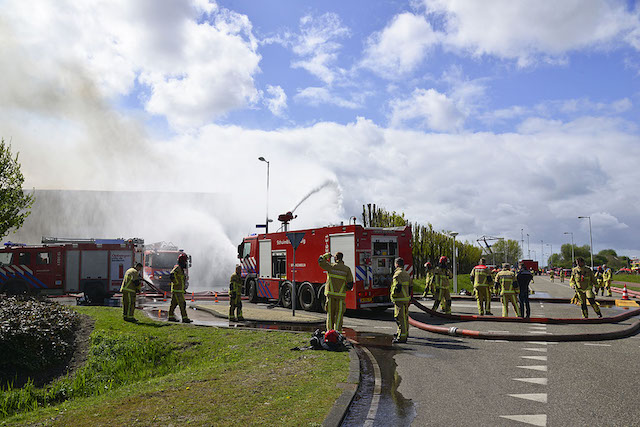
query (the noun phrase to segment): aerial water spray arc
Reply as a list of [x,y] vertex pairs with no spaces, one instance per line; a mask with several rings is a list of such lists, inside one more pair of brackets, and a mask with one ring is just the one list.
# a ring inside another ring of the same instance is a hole
[[339,186],[337,181],[330,179],[320,185],[314,188],[301,199],[298,203],[292,210],[291,212],[294,213],[298,207],[308,199],[314,194],[317,193],[323,189],[329,187],[334,189],[340,195],[340,191]]

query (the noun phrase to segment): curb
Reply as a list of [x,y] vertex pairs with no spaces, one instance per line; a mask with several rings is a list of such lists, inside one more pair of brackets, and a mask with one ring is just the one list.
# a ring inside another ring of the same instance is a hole
[[[249,318],[245,317],[245,321],[254,322],[260,322],[276,324],[289,325],[313,325],[322,323],[322,324],[326,323],[322,320],[314,321],[289,321],[273,320],[259,319]],[[189,307],[209,313],[215,317],[228,320],[228,316],[223,315],[208,307],[195,304],[191,304]]]
[[338,427],[341,425],[354,398],[358,389],[360,382],[360,360],[356,350],[352,345],[349,351],[350,360],[349,367],[349,374],[346,383],[341,383],[336,385],[344,390],[342,393],[334,403],[329,413],[325,418],[321,426],[330,427]]

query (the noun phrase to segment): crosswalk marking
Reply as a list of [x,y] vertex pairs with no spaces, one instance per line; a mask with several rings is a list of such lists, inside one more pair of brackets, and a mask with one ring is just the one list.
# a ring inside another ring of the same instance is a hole
[[547,348],[522,348],[522,350],[525,350],[539,352],[547,352]]
[[596,346],[607,347],[611,347],[611,344],[607,344],[591,343],[584,343],[585,346]]
[[547,356],[520,356],[521,358],[526,359],[543,361],[547,361]]
[[525,366],[517,366],[518,368],[535,370],[538,371],[542,371],[546,372],[547,370],[547,365],[527,365]]
[[547,403],[547,393],[533,393],[529,394],[510,394],[507,396],[523,399],[534,401],[542,403]]
[[535,384],[543,385],[547,385],[548,383],[548,379],[546,378],[513,378],[513,380],[530,383]]
[[547,414],[537,414],[535,415],[502,415],[499,417],[528,424],[536,426],[547,426]]

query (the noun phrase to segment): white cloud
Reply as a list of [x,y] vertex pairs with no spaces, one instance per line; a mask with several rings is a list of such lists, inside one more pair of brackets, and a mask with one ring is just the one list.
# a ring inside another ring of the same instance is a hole
[[452,99],[443,94],[438,92],[433,89],[415,89],[409,98],[405,99],[397,99],[390,102],[391,111],[390,116],[390,125],[393,127],[398,127],[407,122],[417,120],[421,124],[423,128],[436,131],[454,131],[462,128],[465,118]]
[[285,92],[282,87],[278,86],[274,86],[268,85],[266,89],[268,94],[272,96],[263,100],[269,109],[275,116],[282,117],[284,116],[284,112],[287,107],[287,97]]
[[393,79],[399,79],[405,74],[414,70],[425,58],[430,48],[438,42],[438,37],[427,20],[422,16],[406,12],[398,15],[381,31],[374,34],[369,38],[361,65],[385,77]]
[[300,91],[295,96],[295,100],[302,100],[313,106],[317,106],[323,104],[329,104],[344,108],[353,109],[359,108],[360,104],[355,101],[345,99],[331,92],[327,88],[321,87],[308,87]]
[[579,0],[565,0],[558,2],[548,2],[533,0],[489,0],[480,2],[466,1],[424,0],[427,14],[443,22],[442,40],[444,45],[470,52],[475,55],[493,55],[501,58],[517,60],[520,66],[526,66],[539,59],[556,61],[568,52],[589,47],[606,47],[611,43],[625,40],[638,50],[637,35],[640,30],[640,21],[638,15],[627,10],[626,1],[593,0],[586,2]]
[[149,95],[143,101],[148,112],[164,116],[176,127],[195,126],[209,122],[228,112],[256,101],[259,95],[254,86],[253,75],[259,71],[258,64],[260,60],[248,17],[218,7],[202,0],[178,2],[170,0],[116,1],[97,0],[78,2],[60,0],[54,3],[42,0],[28,3],[10,0],[3,3],[4,18],[2,31],[9,35],[5,40],[17,46],[24,54],[10,62],[31,61],[40,63],[47,68],[47,77],[35,76],[46,87],[52,83],[46,79],[57,80],[70,68],[82,68],[88,79],[94,82],[100,94],[111,98],[132,93],[137,81],[149,87]]

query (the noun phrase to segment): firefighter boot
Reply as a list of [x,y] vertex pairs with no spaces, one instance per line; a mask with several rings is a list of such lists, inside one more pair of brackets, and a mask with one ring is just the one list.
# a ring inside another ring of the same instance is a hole
[[447,299],[446,301],[445,299],[445,303],[444,312],[447,314],[451,314],[452,299]]

